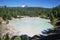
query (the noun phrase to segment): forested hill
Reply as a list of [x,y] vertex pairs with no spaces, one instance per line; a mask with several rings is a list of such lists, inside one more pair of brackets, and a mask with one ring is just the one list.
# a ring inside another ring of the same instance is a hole
[[46,8],[38,7],[23,7],[25,8],[21,7],[13,7],[15,8],[11,8],[17,10],[21,13],[21,15],[33,16],[39,16],[44,14],[45,15],[49,13],[50,12],[50,8]]
[[34,17],[38,17],[49,18],[52,22],[52,19],[60,18],[60,5],[57,6],[53,8],[49,8],[37,7],[9,7],[5,6],[1,7],[0,5],[0,17],[1,17],[6,20],[7,19],[11,19],[12,17],[17,18],[17,16],[27,16]]
[[8,7],[9,9],[13,9],[19,11],[31,12],[38,12],[36,13],[46,12],[50,10],[50,8],[46,8],[38,7]]
[[32,10],[37,10],[35,9],[39,10],[44,9],[49,9],[49,8],[37,7],[8,7],[8,8],[20,10],[27,10],[31,11]]
[[50,9],[48,8],[36,7],[9,7],[3,6],[5,7],[0,7],[0,16],[4,18],[5,20],[5,18],[9,18],[10,19],[9,17],[11,16],[12,17],[17,17],[17,15],[22,16],[39,16],[44,14],[44,15],[48,14]]

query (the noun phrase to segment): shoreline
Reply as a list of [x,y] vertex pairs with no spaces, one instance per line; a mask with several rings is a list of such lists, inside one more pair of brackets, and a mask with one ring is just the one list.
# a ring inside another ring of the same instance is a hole
[[[40,17],[25,17],[20,19],[25,19],[25,18],[29,18],[28,20],[29,20],[28,22],[33,23],[33,24],[36,23],[37,21],[40,21],[40,20],[38,20],[38,19],[40,19]],[[29,23],[24,29],[24,26],[22,26],[20,30],[24,30],[25,29],[26,30],[26,27],[29,31],[30,29],[28,27],[30,27]],[[15,21],[19,21],[20,22],[19,20],[20,20],[19,18],[16,19],[16,18],[13,18],[12,21],[16,22]],[[26,22],[25,25],[26,25],[27,22],[27,20],[23,20],[23,22],[25,21]],[[34,21],[31,20],[30,22],[30,18],[32,18]],[[16,23],[12,23],[15,24],[15,27],[16,27],[17,22]],[[41,18],[42,20],[45,20],[44,18]],[[25,31],[22,31],[22,32],[27,33]],[[37,18],[37,21],[34,19]],[[34,26],[33,27],[31,26],[31,28],[34,28]],[[21,25],[18,23],[18,25]],[[47,22],[48,20],[46,20]],[[23,25],[24,23],[22,23]],[[37,34],[34,32],[35,34]],[[18,19],[18,20],[17,20]],[[15,21],[14,20],[15,20]],[[12,24],[11,25],[12,25]],[[36,25],[36,24],[35,24]],[[14,25],[13,26],[14,26]],[[28,25],[29,25],[29,26]],[[18,26],[19,27],[19,26]],[[28,26],[28,27],[27,26]],[[36,27],[36,26],[35,26]],[[39,27],[39,26],[38,26]],[[23,28],[22,28],[23,27]],[[35,29],[34,29],[35,30]],[[36,29],[37,30],[37,29]],[[28,32],[29,33],[29,32]],[[38,34],[39,34],[39,33]]]
[[[13,21],[16,20],[14,21],[18,20],[17,21],[21,19],[19,18],[13,18],[10,20],[8,21]],[[27,16],[22,18],[38,18],[38,19],[41,17],[29,17]],[[14,28],[15,30],[14,26],[13,26],[9,24],[6,24]],[[41,19],[45,20],[46,19],[42,18]],[[48,20],[47,18],[46,20]],[[18,30],[17,29],[17,31],[18,31]]]
[[[19,16],[16,18],[12,17],[11,21],[12,20],[17,20],[23,18],[39,18],[46,19],[48,18],[43,18],[39,16],[35,17],[25,16],[20,16],[19,18]],[[49,18],[48,20],[50,20]]]

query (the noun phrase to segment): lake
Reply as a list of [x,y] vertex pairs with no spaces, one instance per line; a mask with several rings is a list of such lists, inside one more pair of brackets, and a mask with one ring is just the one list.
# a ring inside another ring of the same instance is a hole
[[37,17],[24,17],[26,18],[22,18],[14,20],[9,21],[9,25],[10,25],[17,30],[21,31],[20,32],[19,34],[21,35],[22,34],[26,34],[30,36],[32,36],[38,34],[42,34],[41,31],[45,30],[49,31],[46,29],[53,29],[53,27],[50,23],[50,20]]

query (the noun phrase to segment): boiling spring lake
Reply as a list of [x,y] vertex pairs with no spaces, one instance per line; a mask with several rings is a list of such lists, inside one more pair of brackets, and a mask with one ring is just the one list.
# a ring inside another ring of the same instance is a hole
[[37,17],[24,17],[26,18],[21,18],[17,20],[13,20],[9,21],[9,25],[10,25],[17,30],[21,31],[20,32],[19,34],[21,35],[22,34],[26,34],[30,36],[32,36],[38,34],[42,34],[41,31],[49,29],[49,28],[52,29],[54,27],[49,23],[51,22],[47,19],[45,19]]

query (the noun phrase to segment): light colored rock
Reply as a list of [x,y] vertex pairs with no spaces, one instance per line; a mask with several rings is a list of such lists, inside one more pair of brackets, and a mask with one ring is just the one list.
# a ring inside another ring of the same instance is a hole
[[16,30],[12,27],[9,26],[11,25],[4,24],[0,25],[1,30],[0,28],[1,32],[0,30],[1,34],[0,32],[1,36],[6,35],[7,32],[9,35],[9,37],[11,37],[15,35],[18,35],[19,33],[20,32]]
[[4,21],[1,16],[0,19],[0,24]]

